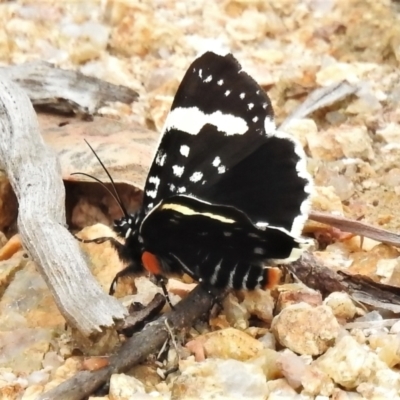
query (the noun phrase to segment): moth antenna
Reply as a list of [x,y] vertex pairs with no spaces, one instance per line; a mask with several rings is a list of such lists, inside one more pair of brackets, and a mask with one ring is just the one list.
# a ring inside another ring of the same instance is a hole
[[81,175],[89,177],[94,180],[101,184],[115,200],[119,206],[125,217],[129,217],[129,215],[122,201],[113,179],[104,164],[99,157],[95,151],[86,139],[84,139],[85,142],[91,150],[98,161],[107,175],[111,183],[114,193],[114,194],[110,191],[104,183],[100,180],[91,175],[84,173],[80,172],[70,174],[72,175]]
[[115,195],[102,181],[95,177],[89,174],[81,172],[76,172],[74,173],[69,174],[72,175],[80,175],[88,177],[94,180],[103,186],[103,187],[113,198],[115,200],[126,217],[128,216],[124,207],[122,203],[120,203],[120,201]]

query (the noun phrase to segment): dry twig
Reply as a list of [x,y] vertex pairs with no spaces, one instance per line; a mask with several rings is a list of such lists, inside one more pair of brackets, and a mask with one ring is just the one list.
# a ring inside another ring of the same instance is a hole
[[136,100],[138,95],[135,91],[127,87],[112,84],[93,77],[86,76],[79,72],[67,70],[63,70],[43,61],[38,61],[29,63],[1,68],[0,71],[9,79],[21,86],[26,92],[34,105],[48,106],[59,111],[68,112],[72,111],[76,113],[93,115],[102,107],[106,105],[110,102],[116,101],[129,104]]
[[353,275],[347,274],[341,271],[336,272],[329,268],[324,266],[316,257],[309,253],[304,253],[300,259],[290,264],[286,265],[287,269],[302,282],[309,287],[319,291],[325,295],[337,291],[343,291],[348,293],[356,300],[362,303],[400,313],[400,288],[382,284],[362,275]]
[[19,202],[18,226],[23,244],[37,264],[41,274],[50,288],[60,310],[69,323],[87,337],[102,331],[102,327],[112,327],[115,319],[123,319],[127,310],[115,299],[105,294],[88,269],[78,244],[66,228],[65,213],[65,192],[58,160],[52,150],[45,145],[40,134],[36,115],[29,99],[24,91],[5,77],[0,75],[0,168],[5,170]]
[[352,233],[356,235],[368,237],[377,241],[394,246],[400,247],[400,235],[388,231],[359,221],[349,219],[345,217],[320,212],[312,211],[309,216],[310,220],[327,224],[346,232]]
[[194,322],[207,312],[211,307],[218,296],[223,294],[221,292],[209,293],[202,285],[198,285],[187,297],[177,304],[174,310],[165,314],[156,321],[145,326],[143,330],[130,338],[119,348],[116,354],[110,357],[108,366],[96,371],[80,371],[75,376],[64,382],[57,387],[40,396],[38,400],[77,400],[85,398],[109,380],[111,374],[124,372],[145,359],[149,355],[158,351],[169,337],[169,332],[166,330],[165,323],[166,318],[171,327],[176,330],[182,330],[183,328],[192,326]]

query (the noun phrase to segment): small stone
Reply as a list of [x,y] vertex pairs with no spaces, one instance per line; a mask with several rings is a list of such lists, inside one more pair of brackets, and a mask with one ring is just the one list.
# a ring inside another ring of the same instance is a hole
[[337,195],[333,186],[315,186],[311,197],[312,203],[312,209],[318,211],[333,213],[342,217],[344,213],[343,209],[343,205],[339,196]]
[[391,168],[382,178],[382,183],[390,187],[396,188],[400,186],[400,168]]
[[97,397],[99,396],[91,396],[87,399],[90,400],[109,400],[109,397],[107,396]]
[[311,366],[306,366],[304,372],[301,377],[301,384],[303,387],[303,392],[301,393],[306,393],[310,395],[320,397],[317,395],[326,396],[328,399],[330,395],[331,396],[335,386],[331,378],[327,374],[322,371],[315,364],[309,365]]
[[269,392],[268,400],[273,400],[296,399],[298,395],[296,391],[290,386],[286,379],[278,379],[266,382]]
[[390,332],[392,334],[396,334],[400,333],[400,321],[398,321],[391,327]]
[[324,299],[324,304],[331,308],[335,317],[340,319],[347,320],[354,318],[356,311],[356,307],[348,294],[344,292],[334,292]]
[[36,370],[40,370],[42,367],[43,354],[49,350],[52,340],[52,331],[48,329],[38,328],[21,328],[8,331],[0,331],[0,347],[2,351],[0,359],[0,366],[12,367],[14,373],[30,373]]
[[255,316],[261,320],[267,323],[271,323],[273,316],[273,311],[275,306],[274,301],[269,290],[255,289],[257,290],[248,291],[244,292],[244,298],[241,304],[247,311],[250,315]]
[[8,400],[12,400],[18,398],[23,392],[23,388],[17,383],[13,384],[10,384],[0,387],[0,399]]
[[275,350],[276,348],[276,341],[275,337],[271,332],[267,332],[267,333],[259,338],[257,339],[263,344],[264,348],[269,349]]
[[283,309],[280,314],[275,317],[272,323],[271,330],[275,335],[280,344],[299,354],[310,355],[318,355],[324,353],[334,342],[340,331],[340,327],[330,308],[324,305],[316,307],[312,307],[305,303],[291,305]]
[[242,361],[245,361],[257,355],[264,348],[262,343],[242,331],[233,328],[229,328],[209,333],[200,336],[186,344],[189,349],[193,349],[197,342],[196,349],[200,343],[203,347],[205,356],[208,358],[217,358],[226,359],[230,358]]
[[369,336],[368,340],[371,349],[375,350],[379,357],[387,366],[391,368],[396,366],[400,364],[400,339],[399,335],[388,334],[381,332],[373,335]]
[[34,400],[38,399],[39,395],[43,393],[44,389],[44,386],[42,385],[30,385],[25,391],[22,397],[21,396],[21,400]]
[[395,269],[400,267],[400,258],[395,258],[397,259],[384,259],[378,260],[376,267],[376,275],[377,275],[381,278],[381,282],[389,285],[389,281],[392,276]]
[[240,41],[250,41],[257,40],[265,36],[268,28],[268,21],[266,15],[255,10],[251,9],[246,9],[236,18],[232,19],[228,19],[226,26],[226,30],[235,40]]
[[134,377],[123,374],[113,374],[110,379],[110,383],[109,396],[110,400],[130,400],[134,396],[146,393],[145,388],[143,383]]
[[281,356],[281,354],[273,350],[269,349],[265,349],[260,352],[257,356],[250,360],[250,362],[262,368],[264,374],[267,381],[271,380],[276,379],[282,376],[281,367],[278,363]]
[[360,81],[359,72],[356,67],[352,64],[345,63],[337,62],[320,69],[320,71],[316,75],[316,80],[319,85],[324,86],[329,86],[335,83],[346,81],[352,83],[356,83]]
[[180,297],[181,298],[185,297],[198,285],[195,283],[185,283],[181,281],[176,279],[170,278],[168,281],[167,287],[168,293],[172,293]]
[[365,398],[359,394],[355,392],[348,392],[338,388],[335,388],[333,391],[331,399],[334,400],[365,400]]
[[312,306],[317,306],[322,304],[322,296],[320,292],[314,290],[307,287],[303,285],[297,289],[293,289],[285,290],[285,285],[280,286],[280,292],[278,298],[276,306],[276,310],[278,313],[285,308],[291,305],[301,303],[306,303]]
[[307,135],[318,135],[318,129],[316,124],[313,119],[305,118],[301,119],[294,119],[290,120],[289,124],[284,128],[287,133],[291,134],[299,140],[303,147],[307,147]]
[[312,132],[312,131],[308,134],[306,136],[308,147],[312,157],[317,160],[328,161],[332,161],[336,160],[341,159],[344,155],[342,148],[338,142],[336,138],[336,133],[337,128],[333,129],[334,128],[323,131],[317,132]]
[[253,399],[266,400],[268,393],[267,385],[263,371],[259,366],[234,360],[208,359],[200,363],[196,363],[180,362],[181,375],[174,381],[172,388],[171,398],[176,399],[200,399],[204,400],[219,399]]
[[341,125],[337,131],[336,139],[341,146],[343,152],[346,157],[351,158],[360,158],[364,160],[372,160],[374,157],[374,153],[372,147],[372,143],[365,126],[357,126]]
[[239,303],[238,298],[234,294],[230,293],[224,298],[222,303],[223,309],[223,313],[226,317],[226,319],[231,326],[238,329],[244,330],[249,327],[249,322],[250,314],[245,305]]
[[71,357],[64,361],[66,362],[56,370],[53,378],[65,380],[71,377],[79,371],[81,370],[82,364],[82,359],[79,357]]
[[277,361],[277,363],[280,368],[282,374],[286,379],[292,388],[297,389],[302,385],[301,379],[305,371],[307,366],[303,359],[289,350],[286,349],[285,351],[281,353]]
[[382,138],[386,143],[391,144],[400,144],[400,123],[391,122],[376,131],[376,135]]
[[333,379],[335,383],[347,389],[351,390],[356,388],[361,384],[367,382],[373,382],[377,386],[389,387],[394,389],[399,390],[400,386],[400,374],[390,370],[384,362],[379,359],[378,355],[369,350],[367,346],[361,345],[353,338],[349,334],[342,337],[339,341],[315,362],[320,369]]

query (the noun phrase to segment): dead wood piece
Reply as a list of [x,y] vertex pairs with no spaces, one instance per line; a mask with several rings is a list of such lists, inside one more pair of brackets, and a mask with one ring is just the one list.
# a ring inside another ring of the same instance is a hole
[[65,191],[61,175],[58,159],[51,149],[46,146],[40,134],[37,119],[31,103],[23,90],[5,77],[0,75],[0,166],[6,173],[19,202],[18,228],[24,246],[37,264],[40,272],[50,289],[61,312],[69,323],[85,336],[101,332],[103,327],[112,327],[115,319],[123,319],[127,310],[115,299],[105,294],[88,269],[78,244],[66,228],[65,211]]
[[102,369],[94,371],[80,371],[73,377],[51,390],[40,396],[38,400],[77,400],[85,398],[109,380],[112,373],[120,373],[128,370],[138,363],[142,361],[149,355],[157,352],[168,338],[169,334],[166,328],[165,321],[167,320],[170,327],[177,331],[182,330],[183,328],[192,326],[194,322],[208,311],[214,303],[217,297],[222,296],[222,292],[215,291],[211,293],[205,289],[202,285],[198,285],[187,297],[177,304],[174,310],[164,315],[154,322],[146,325],[144,329],[127,340],[118,350],[116,354],[110,357],[108,366]]
[[143,327],[146,322],[148,322],[157,316],[161,311],[166,303],[166,297],[160,293],[157,293],[153,299],[148,305],[137,311],[135,311],[127,317],[124,321],[122,326],[117,328],[123,333],[127,336],[131,336],[133,332],[138,330]]
[[313,289],[318,290],[324,295],[337,291],[342,291],[346,292],[359,302],[376,307],[380,307],[398,313],[400,312],[400,288],[395,287],[383,284],[373,281],[369,278],[361,275],[351,275],[340,271],[336,272],[322,265],[320,261],[310,253],[304,253],[300,259],[290,264],[286,264],[286,268],[302,282],[309,287]]
[[136,100],[138,96],[137,92],[127,87],[116,85],[91,77],[86,76],[77,71],[65,70],[55,67],[52,64],[42,61],[28,63],[2,68],[0,70],[7,78],[19,84],[26,92],[34,105],[48,106],[59,111],[93,115],[102,107],[106,105],[110,102],[120,102],[129,104]]
[[278,130],[284,130],[290,123],[294,119],[304,118],[313,112],[317,110],[330,105],[345,98],[350,95],[356,93],[359,89],[358,85],[351,84],[346,81],[335,83],[327,87],[322,87],[311,92],[305,101],[286,118],[280,126]]
[[349,232],[358,235],[368,237],[377,241],[394,246],[400,247],[400,235],[388,231],[362,222],[349,219],[341,216],[320,212],[312,211],[309,216],[310,220],[327,224],[346,232]]

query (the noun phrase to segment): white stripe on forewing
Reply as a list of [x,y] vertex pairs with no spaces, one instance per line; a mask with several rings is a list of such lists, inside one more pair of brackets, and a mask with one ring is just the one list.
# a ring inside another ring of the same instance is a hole
[[233,223],[236,221],[235,220],[216,214],[206,212],[202,213],[192,209],[189,207],[183,205],[177,204],[172,204],[174,203],[170,204],[165,204],[161,205],[161,210],[168,209],[178,212],[184,215],[200,215],[208,217],[212,219],[218,220],[225,223]]
[[176,129],[192,135],[197,135],[206,124],[210,124],[215,126],[217,130],[229,136],[232,135],[244,135],[248,130],[248,126],[245,119],[229,114],[225,114],[218,110],[210,114],[203,113],[201,110],[196,107],[177,107],[170,111],[167,117],[164,130],[166,132],[172,129]]

